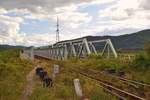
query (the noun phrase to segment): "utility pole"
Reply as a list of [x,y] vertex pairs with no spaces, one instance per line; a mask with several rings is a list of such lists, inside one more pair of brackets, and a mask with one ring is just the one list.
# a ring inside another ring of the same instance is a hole
[[59,20],[57,16],[57,23],[56,28],[57,26],[56,33],[56,43],[60,41],[59,30]]

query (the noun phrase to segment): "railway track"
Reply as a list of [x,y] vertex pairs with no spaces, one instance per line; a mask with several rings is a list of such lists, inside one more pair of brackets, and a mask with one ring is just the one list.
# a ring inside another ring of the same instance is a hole
[[[106,91],[117,97],[122,100],[146,100],[145,98],[147,97],[143,96],[140,96],[135,93],[131,92],[128,91],[130,90],[126,90],[123,88],[121,88],[113,83],[108,81],[109,80],[105,80],[101,79],[100,75],[102,75],[102,73],[94,71],[95,70],[82,70],[84,69],[80,70],[82,69],[78,70],[74,70],[74,68],[72,71],[81,75],[87,78],[89,78],[98,82],[99,85]],[[120,79],[120,81],[124,81],[126,83],[131,85],[131,83],[134,83],[136,85],[140,85],[148,87],[150,86],[147,84],[141,83],[134,81],[130,80],[115,76],[112,77],[118,78],[118,82]],[[108,77],[110,77],[109,75]]]
[[94,73],[96,73],[102,75],[106,75],[106,76],[114,78],[119,79],[119,80],[131,85],[134,85],[135,87],[135,85],[139,86],[143,86],[149,88],[150,88],[150,84],[148,84],[140,82],[133,80],[122,77],[117,76],[112,74],[108,74],[94,70],[90,69],[88,70]]

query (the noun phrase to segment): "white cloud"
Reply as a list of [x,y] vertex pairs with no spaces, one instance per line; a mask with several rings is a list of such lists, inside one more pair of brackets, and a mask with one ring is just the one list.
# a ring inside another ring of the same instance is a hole
[[[111,6],[110,6],[104,10],[100,10],[99,13],[99,19],[106,18],[105,20],[107,21],[107,25],[106,26],[102,26],[104,27],[110,30],[110,31],[117,30],[121,30],[125,32],[125,30],[123,29],[133,30],[135,31],[143,29],[150,28],[149,25],[150,27],[150,19],[149,21],[150,16],[150,12],[146,6],[146,5],[143,7],[142,5],[143,2],[147,2],[148,4],[148,0],[118,0],[117,3]],[[120,34],[124,32],[119,31],[117,32],[121,32]],[[147,8],[144,9],[144,8],[145,7]]]
[[141,7],[145,10],[150,10],[150,5],[149,7],[150,1],[150,0],[140,0],[140,7]]
[[23,19],[19,17],[12,17],[14,18],[2,15],[0,15],[0,29],[1,27],[0,34],[0,39],[2,43],[11,44],[13,43],[11,42],[15,42],[18,41],[21,36],[22,35],[18,34],[20,29],[20,23],[23,22]]
[[71,28],[76,28],[80,26],[80,25],[84,23],[89,23],[87,22],[91,21],[92,17],[93,16],[91,16],[87,13],[82,13],[78,11],[78,9],[77,5],[73,5],[72,3],[72,5],[61,7],[56,7],[54,10],[55,13],[51,14],[41,14],[33,13],[29,15],[25,16],[25,18],[32,19],[36,19],[40,20],[43,19],[47,19],[51,21],[51,20],[56,21],[57,16],[61,22],[61,23],[65,23],[65,26],[67,26]]
[[7,13],[7,10],[3,9],[5,8],[0,8],[0,14],[4,14]]
[[[23,14],[27,13],[27,15],[25,15],[22,17],[9,17],[6,15],[0,15],[0,28],[1,26],[2,30],[0,30],[0,37],[1,43],[12,44],[17,44],[30,45],[32,44],[37,45],[48,44],[50,40],[52,41],[56,41],[52,39],[56,38],[52,35],[47,34],[43,33],[43,35],[34,33],[33,35],[29,36],[25,33],[25,34],[20,33],[20,25],[23,21],[24,18],[33,19],[39,19],[37,20],[47,19],[51,21],[52,20],[56,20],[56,16],[58,16],[59,14],[60,20],[66,24],[64,25],[72,28],[76,28],[83,23],[89,22],[91,17],[86,13],[81,13],[77,11],[76,3],[79,4],[77,3],[83,2],[83,1],[81,0],[71,1],[73,0],[68,1],[64,0],[59,1],[53,0],[47,0],[43,1],[39,0],[32,0],[28,1],[24,0],[18,0],[12,1],[4,0],[6,1],[1,1],[0,6],[3,9],[0,9],[0,14],[10,13],[14,13]],[[84,0],[84,1],[85,2],[91,0]]]
[[2,8],[11,9],[15,9],[13,8],[20,9],[28,9],[29,11],[39,13],[43,12],[47,12],[51,13],[49,12],[53,11],[54,8],[58,7],[65,6],[75,3],[88,2],[92,0],[83,0],[85,1],[81,0],[29,0],[31,1],[25,0],[14,0],[16,1],[12,0],[14,1],[10,0],[3,0],[5,1],[1,1],[0,5]]
[[11,36],[12,37],[16,35],[17,35],[18,32],[20,28],[19,24],[20,26],[20,24],[23,20],[23,19],[18,17],[14,18],[2,15],[0,15],[0,24],[1,30],[0,31],[0,35]]
[[[105,35],[107,34],[112,35],[116,35],[128,32],[133,32],[141,29],[145,29],[150,27],[150,11],[149,0],[42,0],[44,1],[38,0],[2,0],[0,4],[0,43],[14,44],[31,45],[45,45],[50,43],[54,43],[55,39],[55,34],[42,33],[40,34],[33,33],[31,36],[27,35],[27,33],[21,33],[20,30],[20,24],[24,22],[24,19],[34,19],[41,20],[45,19],[50,21],[51,22],[57,21],[56,20],[57,16],[59,17],[60,21],[60,25],[61,31],[60,29],[61,40],[75,38],[88,35]],[[100,14],[98,18],[92,15],[90,15],[91,11],[87,12],[81,12],[80,13],[79,8],[85,8],[89,6],[100,6],[101,10],[96,12]],[[10,13],[25,14],[25,15],[18,17],[9,17],[5,14]],[[104,4],[106,6],[108,3],[109,5],[103,9]],[[95,24],[90,24],[93,23]]]

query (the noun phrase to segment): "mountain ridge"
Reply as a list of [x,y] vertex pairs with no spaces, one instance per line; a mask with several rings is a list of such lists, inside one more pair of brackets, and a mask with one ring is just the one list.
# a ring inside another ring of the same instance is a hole
[[[73,39],[72,40],[82,39],[83,38],[87,38],[88,41],[90,41],[102,39],[111,39],[112,42],[114,46],[117,50],[142,50],[144,46],[145,43],[150,42],[150,29],[145,29],[147,30],[144,30],[136,32],[130,34],[126,34],[117,36],[86,36],[81,38]],[[66,40],[64,41],[68,41],[70,40]]]
[[0,50],[13,49],[18,49],[27,48],[24,46],[16,46],[10,45],[4,44],[6,45],[0,45]]

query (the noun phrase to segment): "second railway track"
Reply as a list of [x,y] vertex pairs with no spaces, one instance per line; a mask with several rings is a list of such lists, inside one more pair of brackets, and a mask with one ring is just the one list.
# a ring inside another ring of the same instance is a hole
[[[98,72],[96,72],[88,70],[80,70],[82,69],[78,70],[74,70],[74,68],[72,71],[81,75],[87,78],[89,78],[96,81],[100,84],[100,86],[104,88],[104,90],[114,95],[120,99],[123,100],[146,100],[146,97],[144,96],[140,96],[138,95],[134,92],[129,91],[128,89],[130,89],[129,87],[126,91],[125,89],[120,87],[120,86],[115,85],[114,83],[110,82],[107,80],[101,79],[101,76],[100,78],[99,74],[103,74],[101,73],[98,74]],[[121,77],[117,77],[117,78],[122,81],[122,80],[126,82],[127,85],[127,82],[132,82],[129,84],[134,83],[140,85],[149,87],[149,86],[148,84],[140,83],[139,83],[135,81],[125,79],[127,80],[123,80],[123,78],[121,79],[119,79]],[[114,75],[113,77],[115,77]],[[133,84],[132,86],[134,86]]]

